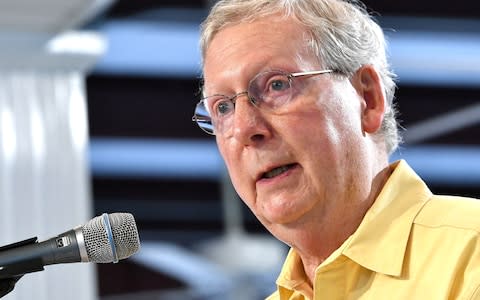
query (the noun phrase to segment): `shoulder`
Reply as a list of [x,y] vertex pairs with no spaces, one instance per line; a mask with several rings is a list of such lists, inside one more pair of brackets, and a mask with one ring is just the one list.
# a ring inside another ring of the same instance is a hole
[[459,197],[453,196],[445,196],[433,195],[430,200],[426,202],[422,209],[418,213],[414,221],[415,225],[421,225],[429,227],[447,227],[470,230],[474,231],[480,234],[480,200],[472,198]]
[[425,277],[430,285],[432,277],[441,286],[453,287],[449,292],[452,299],[480,299],[480,251],[480,200],[469,198],[433,195],[424,205],[415,218],[410,237],[408,251],[409,272],[417,275],[418,282],[424,282]]

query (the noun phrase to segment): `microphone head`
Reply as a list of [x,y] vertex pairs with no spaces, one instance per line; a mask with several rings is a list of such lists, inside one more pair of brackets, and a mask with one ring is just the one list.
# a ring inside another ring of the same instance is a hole
[[[102,216],[97,216],[86,223],[81,229],[84,239],[85,246],[88,258],[90,262],[101,263],[107,263],[116,262],[116,258],[112,250],[112,248]],[[124,259],[129,257],[138,251],[140,247],[139,237],[135,221],[133,215],[129,213],[113,213],[108,215],[109,222],[118,259]]]

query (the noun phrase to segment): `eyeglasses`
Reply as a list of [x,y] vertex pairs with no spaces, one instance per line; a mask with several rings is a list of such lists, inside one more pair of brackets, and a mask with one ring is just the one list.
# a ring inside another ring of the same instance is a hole
[[249,102],[259,109],[264,109],[268,111],[274,112],[284,105],[290,102],[301,86],[294,86],[295,78],[309,76],[313,76],[335,72],[331,70],[310,71],[302,72],[290,73],[278,71],[268,71],[257,74],[249,83],[247,90],[232,96],[217,94],[203,98],[196,105],[192,121],[196,122],[202,130],[211,135],[221,134],[227,132],[233,125],[235,106],[237,98],[243,95],[247,95]]

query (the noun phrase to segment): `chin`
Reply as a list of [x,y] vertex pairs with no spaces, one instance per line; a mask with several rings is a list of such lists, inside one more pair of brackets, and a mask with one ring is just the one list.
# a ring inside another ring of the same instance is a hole
[[292,223],[298,220],[299,216],[302,215],[298,212],[299,211],[291,208],[293,207],[267,207],[263,213],[264,218],[268,223],[273,224],[287,224]]

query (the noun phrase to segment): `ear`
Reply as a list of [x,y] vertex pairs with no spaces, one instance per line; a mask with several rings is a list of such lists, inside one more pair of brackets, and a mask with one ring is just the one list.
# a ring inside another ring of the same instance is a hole
[[361,99],[361,118],[363,131],[367,133],[374,133],[380,129],[383,119],[385,111],[385,97],[378,73],[372,65],[366,65],[358,69],[352,79],[352,83]]

